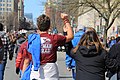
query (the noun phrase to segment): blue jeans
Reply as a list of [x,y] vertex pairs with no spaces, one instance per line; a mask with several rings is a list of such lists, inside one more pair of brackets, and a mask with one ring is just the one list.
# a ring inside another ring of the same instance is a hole
[[76,74],[76,73],[75,69],[72,69],[72,74],[73,80],[75,80]]
[[2,63],[0,65],[0,80],[3,80],[4,78],[4,74],[5,68],[7,61],[2,61]]

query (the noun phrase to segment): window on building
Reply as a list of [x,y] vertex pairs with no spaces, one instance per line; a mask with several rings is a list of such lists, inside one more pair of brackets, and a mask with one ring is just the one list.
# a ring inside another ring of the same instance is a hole
[[3,8],[3,12],[5,9],[6,8]]
[[11,0],[7,0],[7,2],[11,2]]
[[5,6],[5,4],[1,5],[4,6]]
[[7,4],[7,7],[11,7],[11,4]]
[[0,16],[0,19],[2,19],[2,16]]
[[2,9],[3,8],[0,8],[0,12]]
[[11,8],[7,8],[7,11],[11,11]]

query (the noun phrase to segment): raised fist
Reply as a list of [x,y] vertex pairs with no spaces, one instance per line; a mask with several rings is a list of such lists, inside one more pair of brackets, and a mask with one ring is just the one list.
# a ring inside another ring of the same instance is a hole
[[68,18],[68,14],[62,13],[61,12],[61,17],[64,21],[65,18]]

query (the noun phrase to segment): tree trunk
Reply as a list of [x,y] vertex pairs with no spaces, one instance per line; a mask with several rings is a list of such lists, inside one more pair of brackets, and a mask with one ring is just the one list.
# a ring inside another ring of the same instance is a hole
[[107,30],[105,26],[104,29],[103,42],[104,47],[106,50],[107,42]]

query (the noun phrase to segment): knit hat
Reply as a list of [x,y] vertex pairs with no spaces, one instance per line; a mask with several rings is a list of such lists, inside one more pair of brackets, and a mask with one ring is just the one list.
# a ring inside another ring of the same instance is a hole
[[84,32],[85,26],[81,25],[80,26],[79,24],[76,30],[76,31],[83,30]]
[[78,25],[77,29],[79,30],[83,30],[84,28],[84,26],[82,25]]

